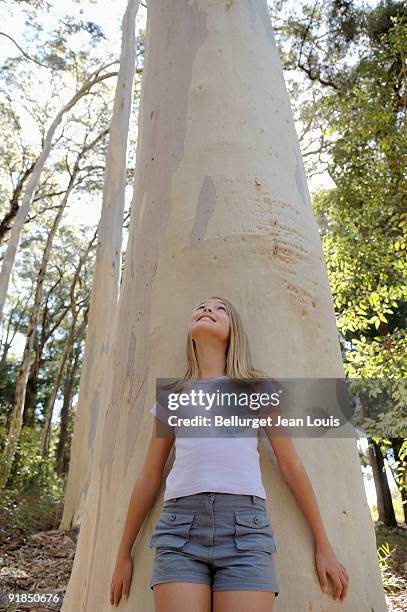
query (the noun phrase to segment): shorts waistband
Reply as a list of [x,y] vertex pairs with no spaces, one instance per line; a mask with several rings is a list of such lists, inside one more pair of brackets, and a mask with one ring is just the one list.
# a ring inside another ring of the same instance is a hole
[[206,491],[186,496],[170,498],[163,503],[165,504],[199,501],[209,498],[213,501],[217,500],[219,502],[233,505],[243,501],[245,503],[250,502],[254,505],[260,505],[266,507],[266,500],[259,496],[252,494],[240,494]]

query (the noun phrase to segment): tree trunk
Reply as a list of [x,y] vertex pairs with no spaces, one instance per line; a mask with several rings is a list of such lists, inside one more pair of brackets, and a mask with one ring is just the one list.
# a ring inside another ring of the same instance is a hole
[[14,189],[11,197],[9,210],[6,214],[3,219],[0,223],[0,244],[3,242],[6,232],[9,231],[11,223],[18,211],[19,206],[19,202],[24,185],[34,169],[35,163],[32,163],[29,167],[25,169],[21,176],[20,176],[16,185]]
[[[62,611],[90,610],[110,612],[109,587],[132,488],[143,463],[152,428],[151,407],[154,401],[156,377],[182,376],[186,368],[185,341],[192,307],[202,298],[222,294],[236,304],[247,326],[255,365],[277,377],[344,377],[333,303],[318,229],[314,218],[293,118],[265,0],[222,2],[157,0],[148,4],[147,43],[138,132],[136,178],[123,280],[102,393],[101,413],[106,413],[97,430],[91,479],[73,568]],[[345,606],[354,612],[387,610],[376,553],[376,545],[354,436],[344,438],[297,438],[293,441],[314,486],[327,532],[338,557],[350,573],[351,583]],[[313,539],[308,525],[281,476],[267,438],[259,442],[262,476],[280,550],[275,559],[281,588],[275,610],[338,610],[338,603],[321,591],[315,568]],[[147,544],[162,508],[164,485],[135,542],[133,580],[126,609],[138,612],[153,611],[153,591],[148,587],[154,551]],[[175,457],[172,450],[164,475]]]
[[[369,456],[376,466],[372,466],[376,488],[378,505],[379,519],[389,526],[397,526],[392,499],[385,468],[384,458],[379,445],[371,438],[368,438],[369,445]],[[370,450],[370,446],[372,447],[373,453]]]
[[[81,344],[82,330],[78,335],[77,345],[73,352],[73,362],[65,379],[65,383],[63,393],[63,404],[61,410],[60,425],[60,429],[56,452],[56,470],[59,475],[67,474],[69,466],[70,448],[70,440],[71,440],[69,423],[70,419],[70,408],[72,400],[76,370],[78,366],[81,350]],[[88,310],[87,308],[81,328],[84,330],[87,324]]]
[[404,438],[392,438],[391,441],[395,461],[399,463],[393,473],[397,486],[400,492],[403,507],[404,517],[404,521],[407,526],[407,464],[405,459],[401,457],[401,450],[404,442]]
[[377,503],[378,516],[378,520],[382,522],[386,521],[385,520],[384,499],[382,484],[382,480],[380,474],[380,470],[376,455],[376,454],[372,439],[368,437],[368,452],[369,462],[372,469],[373,478],[375,486]]
[[95,268],[92,287],[90,311],[78,401],[75,418],[69,470],[61,529],[68,529],[79,523],[90,477],[90,467],[93,455],[94,437],[100,412],[101,387],[106,374],[105,359],[110,343],[113,315],[117,306],[120,282],[122,232],[126,177],[126,159],[128,130],[131,107],[136,54],[135,43],[135,22],[139,1],[130,0],[123,19],[123,34],[120,67],[117,84],[106,159],[105,181]]
[[80,277],[80,273],[83,266],[88,257],[97,235],[97,230],[85,251],[81,257],[71,284],[70,291],[70,302],[72,315],[72,319],[68,335],[61,355],[56,374],[50,398],[44,416],[44,426],[41,434],[40,451],[43,458],[48,454],[50,440],[51,424],[54,407],[64,368],[74,341],[76,324],[80,311],[77,307],[76,302],[75,289]]
[[34,427],[35,423],[35,411],[37,396],[38,377],[39,369],[38,350],[39,346],[34,336],[34,344],[38,345],[33,347],[33,351],[35,356],[33,361],[30,366],[27,381],[25,398],[23,412],[23,426]]
[[40,454],[44,459],[48,454],[49,446],[50,442],[51,424],[57,393],[61,382],[63,371],[74,341],[74,332],[79,312],[75,312],[71,323],[70,328],[59,362],[50,397],[45,411],[43,428],[41,432],[40,445]]
[[27,387],[24,407],[23,412],[23,425],[33,427],[35,423],[35,410],[37,397],[38,377],[43,361],[43,351],[46,344],[49,339],[65,317],[69,308],[69,306],[60,311],[54,320],[49,320],[49,298],[54,292],[62,277],[61,274],[59,279],[49,287],[46,295],[43,300],[44,306],[42,311],[41,320],[38,324],[41,332],[34,338],[33,353],[33,359],[31,364],[27,383]]

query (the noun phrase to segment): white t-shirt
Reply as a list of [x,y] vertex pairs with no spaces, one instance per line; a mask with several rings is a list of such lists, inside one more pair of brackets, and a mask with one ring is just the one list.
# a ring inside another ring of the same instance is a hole
[[[175,436],[175,457],[173,465],[167,477],[163,501],[207,491],[256,495],[266,500],[266,492],[262,481],[259,461],[258,444],[258,436],[238,437],[187,437]],[[158,417],[156,402],[150,411],[153,415]],[[215,381],[228,377],[223,376],[211,379],[203,379],[209,381]]]

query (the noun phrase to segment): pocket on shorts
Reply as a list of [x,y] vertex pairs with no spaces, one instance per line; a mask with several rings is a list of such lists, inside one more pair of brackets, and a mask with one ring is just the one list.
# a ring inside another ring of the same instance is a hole
[[194,519],[195,513],[191,513],[171,512],[163,511],[153,531],[149,544],[150,548],[168,547],[180,549],[188,542],[190,530]]
[[270,553],[274,553],[277,549],[272,528],[268,514],[257,511],[237,511],[234,513],[235,519],[235,542],[238,550],[248,551],[264,551]]

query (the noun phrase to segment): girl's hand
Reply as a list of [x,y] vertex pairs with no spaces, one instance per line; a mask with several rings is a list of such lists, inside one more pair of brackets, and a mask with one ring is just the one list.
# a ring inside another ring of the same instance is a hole
[[131,556],[120,559],[117,560],[111,582],[110,593],[110,602],[112,606],[117,607],[121,599],[122,595],[126,599],[128,598],[132,575],[133,565]]
[[322,590],[327,593],[328,589],[328,584],[327,575],[329,575],[333,583],[334,587],[332,595],[335,600],[337,599],[344,600],[347,594],[349,586],[349,576],[345,568],[338,560],[330,544],[326,543],[321,545],[316,546],[315,556],[316,566]]

